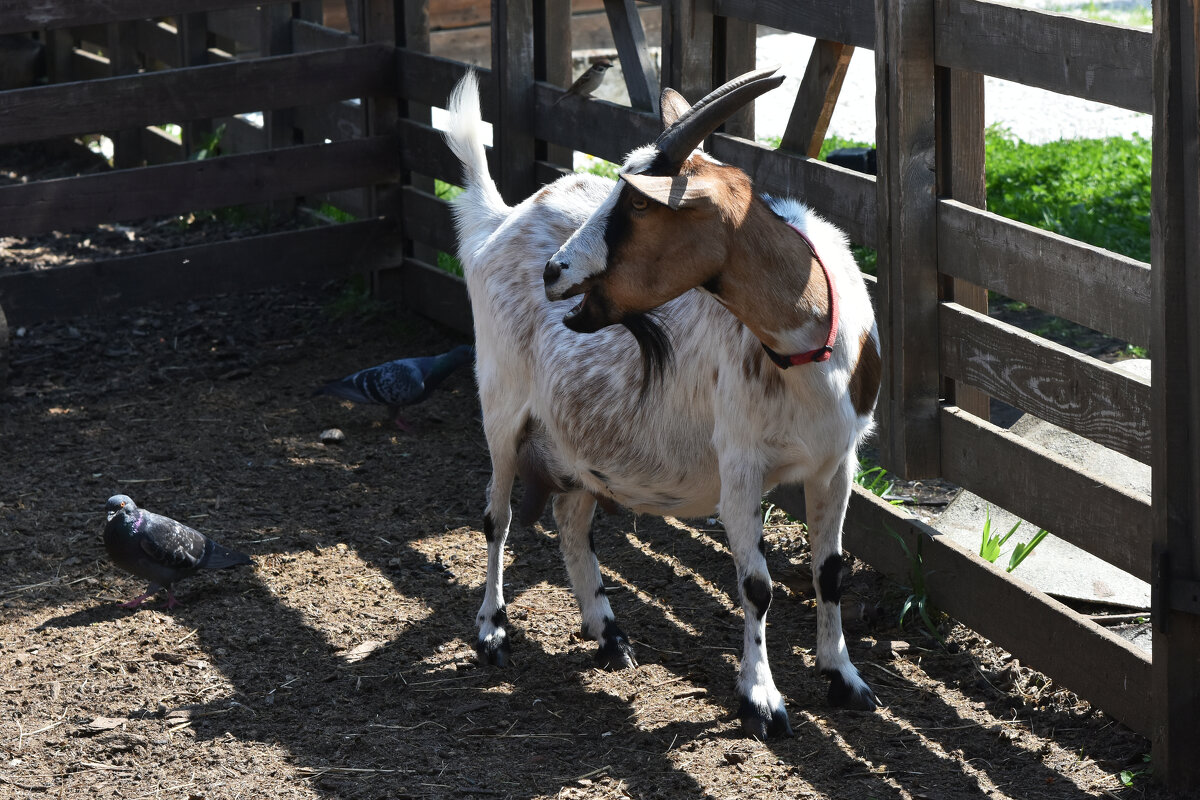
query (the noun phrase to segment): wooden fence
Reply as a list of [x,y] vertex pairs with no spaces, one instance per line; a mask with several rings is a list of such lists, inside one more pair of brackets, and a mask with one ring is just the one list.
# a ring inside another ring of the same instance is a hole
[[[876,298],[885,357],[879,440],[884,465],[907,476],[944,477],[1153,584],[1154,658],[862,490],[854,493],[846,526],[847,550],[904,582],[912,565],[888,530],[922,554],[930,601],[1151,739],[1157,775],[1174,787],[1200,787],[1200,541],[1195,533],[1200,497],[1200,328],[1185,323],[1200,312],[1200,268],[1200,202],[1196,11],[1186,0],[1154,0],[1154,34],[975,0],[664,0],[660,5],[663,80],[692,98],[753,64],[756,24],[807,34],[818,40],[780,149],[755,143],[751,113],[733,120],[709,144],[714,156],[745,168],[764,191],[800,196],[880,255]],[[313,3],[260,6],[260,0],[113,0],[100,6],[45,0],[34,13],[15,0],[0,0],[0,34],[40,31],[52,73],[90,79],[0,92],[0,144],[113,131],[120,171],[0,188],[0,234],[31,233],[242,203],[334,196],[360,220],[54,270],[0,275],[0,306],[12,325],[126,304],[362,272],[378,273],[380,288],[439,322],[470,331],[470,310],[461,281],[428,265],[434,251],[456,248],[448,206],[432,192],[432,180],[458,181],[459,167],[429,123],[429,107],[442,105],[467,65],[430,54],[430,4],[371,0],[348,2],[347,32],[325,28]],[[983,75],[989,75],[1154,115],[1153,266],[989,214],[984,198]],[[484,118],[497,124],[491,165],[505,197],[514,202],[563,172],[573,149],[614,160],[658,134],[652,109],[658,82],[644,57],[646,36],[631,2],[603,0],[635,107],[568,99],[548,113],[569,80],[571,18],[564,4],[540,0],[492,0],[491,68],[481,70]],[[878,175],[866,176],[811,159],[853,48],[871,49],[877,66]],[[1065,462],[987,421],[988,395],[1152,466],[1153,498],[1139,496]],[[986,316],[987,289],[1152,350],[1150,384]],[[229,154],[194,162],[184,157],[223,120],[230,134]],[[181,125],[178,143],[149,128],[166,121]],[[781,490],[776,502],[800,510],[796,491]],[[245,123],[244,112],[264,112],[262,128]]]

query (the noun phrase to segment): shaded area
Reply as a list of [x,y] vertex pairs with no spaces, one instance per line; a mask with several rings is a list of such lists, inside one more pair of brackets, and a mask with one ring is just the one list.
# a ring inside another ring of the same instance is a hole
[[[206,301],[119,317],[34,326],[13,342],[14,371],[1,403],[0,433],[10,465],[0,481],[0,784],[15,797],[136,797],[158,793],[206,797],[745,797],[956,797],[986,792],[1011,797],[1085,797],[1122,789],[1117,772],[1139,767],[1146,744],[961,629],[951,633],[952,655],[915,632],[893,628],[903,592],[858,567],[848,579],[847,628],[853,656],[889,707],[875,714],[833,711],[812,662],[816,623],[803,585],[807,556],[801,529],[777,515],[768,530],[771,566],[791,589],[776,588],[769,644],[777,683],[788,698],[796,738],[767,744],[741,739],[732,689],[742,634],[733,569],[718,522],[686,524],[620,515],[598,517],[596,539],[615,610],[635,643],[641,667],[620,674],[594,671],[550,526],[513,531],[507,592],[514,631],[514,665],[507,671],[477,667],[470,647],[486,561],[480,523],[489,464],[470,372],[454,373],[438,394],[406,415],[416,432],[397,432],[385,411],[309,395],[322,381],[393,357],[446,351],[459,340],[421,321],[316,289]],[[122,611],[115,603],[141,587],[103,560],[103,500],[118,490],[255,556],[254,570],[198,575],[178,585],[181,608]],[[346,432],[344,445],[322,445],[319,433],[332,426]]]

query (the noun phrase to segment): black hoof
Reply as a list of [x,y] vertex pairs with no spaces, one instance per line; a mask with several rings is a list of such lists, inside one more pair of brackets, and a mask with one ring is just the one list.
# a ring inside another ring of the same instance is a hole
[[499,635],[493,635],[489,640],[478,639],[475,646],[476,651],[481,663],[505,668],[511,661],[511,648],[507,636]]
[[769,738],[792,737],[793,733],[786,711],[782,709],[771,710],[758,706],[746,697],[742,697],[740,703],[739,716],[744,731],[748,736],[761,740],[765,740]]
[[606,670],[617,670],[636,667],[637,663],[632,647],[624,636],[620,636],[606,639],[605,644],[598,649],[594,656],[597,666]]
[[830,670],[823,673],[831,680],[828,695],[829,704],[835,707],[853,710],[872,711],[882,705],[868,685],[860,681],[857,688],[848,683],[838,671]]

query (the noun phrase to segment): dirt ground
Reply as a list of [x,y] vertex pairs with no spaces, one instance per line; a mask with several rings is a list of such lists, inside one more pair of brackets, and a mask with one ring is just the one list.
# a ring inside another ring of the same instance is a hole
[[[322,381],[398,356],[443,352],[462,340],[417,317],[355,301],[345,286],[313,286],[36,325],[13,333],[8,382],[0,401],[0,798],[644,798],[1013,798],[1160,797],[1144,771],[1148,742],[960,626],[946,623],[946,648],[915,627],[895,625],[906,591],[851,560],[845,623],[851,655],[888,707],[873,713],[831,710],[814,666],[815,622],[803,528],[774,513],[767,530],[768,557],[777,581],[768,642],[777,684],[786,697],[796,737],[763,743],[741,737],[732,689],[742,632],[733,567],[718,521],[599,516],[595,536],[614,609],[636,648],[640,666],[617,674],[594,669],[548,519],[509,538],[508,594],[515,664],[505,669],[478,666],[471,647],[486,565],[481,522],[489,466],[472,374],[461,370],[427,403],[409,410],[410,434],[394,428],[385,411],[311,395]],[[100,540],[105,499],[119,492],[254,556],[254,567],[198,575],[179,585],[180,606],[167,612],[160,598],[136,611],[117,607],[144,586],[108,563]],[[48,244],[5,241],[6,257],[24,263]],[[321,433],[334,427],[346,434],[342,444],[322,444]]]

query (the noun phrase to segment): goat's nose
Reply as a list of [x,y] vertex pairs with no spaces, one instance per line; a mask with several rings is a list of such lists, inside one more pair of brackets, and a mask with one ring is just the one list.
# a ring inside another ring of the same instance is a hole
[[567,268],[567,264],[550,260],[546,264],[543,276],[545,286],[549,286],[559,279],[563,270]]

